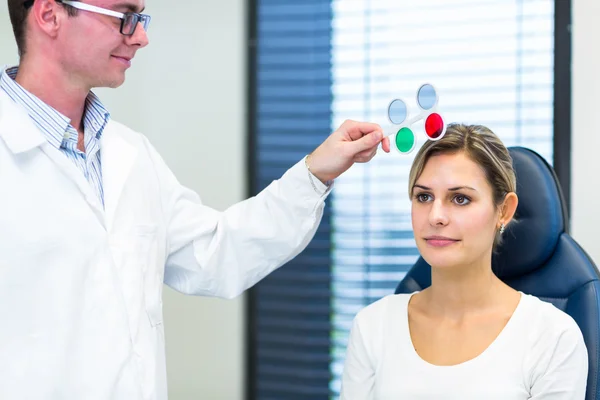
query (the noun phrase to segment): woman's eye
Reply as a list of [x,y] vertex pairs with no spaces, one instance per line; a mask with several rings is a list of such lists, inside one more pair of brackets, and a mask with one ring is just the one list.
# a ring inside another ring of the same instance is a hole
[[419,202],[424,202],[428,201],[430,196],[428,194],[420,193],[422,194],[418,194],[416,197]]
[[470,201],[466,196],[460,195],[456,195],[454,198],[455,203],[459,205],[465,205],[470,203]]

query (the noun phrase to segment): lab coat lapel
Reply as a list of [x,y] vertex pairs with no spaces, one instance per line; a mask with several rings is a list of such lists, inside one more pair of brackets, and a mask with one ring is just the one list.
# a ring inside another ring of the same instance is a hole
[[74,181],[97,217],[100,223],[106,228],[104,218],[104,211],[99,199],[90,186],[89,182],[85,178],[82,172],[62,153],[48,143],[41,146],[41,150],[54,162],[67,177]]
[[0,89],[0,136],[10,150],[15,154],[19,154],[40,146],[47,141],[31,120],[25,110],[13,103],[6,93]]
[[126,140],[119,134],[117,125],[109,122],[102,136],[101,143],[101,163],[103,180],[104,192],[105,211],[107,227],[109,231],[112,227],[117,210],[120,197],[124,186],[129,176],[137,156],[138,149]]
[[37,147],[49,158],[55,163],[62,173],[63,173],[74,182],[82,193],[101,223],[104,224],[104,213],[100,202],[83,175],[71,161],[57,149],[50,145],[29,117],[26,111],[12,102],[13,101],[0,89],[0,136],[5,142],[10,150],[16,155],[29,151]]

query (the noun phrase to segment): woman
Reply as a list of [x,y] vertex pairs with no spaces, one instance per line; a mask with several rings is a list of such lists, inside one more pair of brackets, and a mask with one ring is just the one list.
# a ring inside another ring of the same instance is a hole
[[387,296],[361,310],[355,318],[349,340],[342,382],[341,399],[500,399],[504,400],[541,399],[585,399],[588,365],[587,352],[580,329],[572,318],[552,305],[508,287],[493,274],[491,265],[492,253],[517,209],[516,180],[509,152],[496,135],[483,126],[467,126],[451,124],[442,140],[426,142],[416,156],[410,172],[409,189],[412,205],[412,225],[417,246],[421,255],[431,266],[431,286],[420,292]]

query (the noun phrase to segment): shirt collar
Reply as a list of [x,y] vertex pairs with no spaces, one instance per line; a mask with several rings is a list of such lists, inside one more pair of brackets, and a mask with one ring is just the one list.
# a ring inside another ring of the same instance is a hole
[[[70,125],[70,119],[65,116],[53,108],[46,104],[15,81],[18,70],[17,66],[1,70],[0,79],[0,86],[15,103],[23,107],[50,144],[57,148],[64,147],[67,140],[77,140],[77,134],[66,135],[68,131],[76,133],[75,128]],[[103,131],[110,119],[110,114],[94,93],[90,91],[86,99],[85,109],[83,119],[84,128],[87,136],[87,132],[92,132],[99,141]]]

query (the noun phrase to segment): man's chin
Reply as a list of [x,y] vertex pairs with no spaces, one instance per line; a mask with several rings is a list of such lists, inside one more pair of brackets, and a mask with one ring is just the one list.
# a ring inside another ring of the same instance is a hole
[[106,87],[110,88],[115,89],[123,85],[125,81],[125,77],[123,75],[123,78],[118,80],[111,81]]
[[123,85],[125,81],[125,74],[122,74],[122,76],[109,78],[106,78],[96,83],[93,87],[96,88],[110,88],[114,89],[119,87]]

